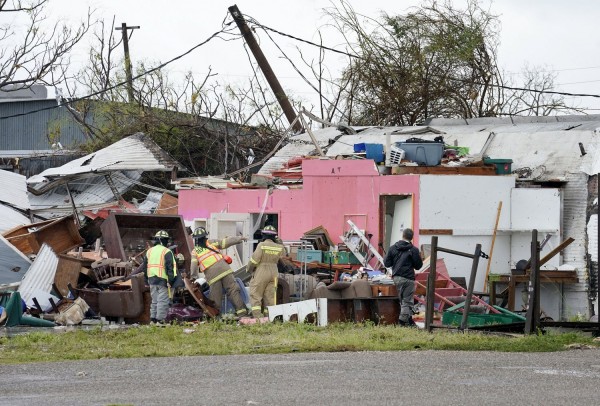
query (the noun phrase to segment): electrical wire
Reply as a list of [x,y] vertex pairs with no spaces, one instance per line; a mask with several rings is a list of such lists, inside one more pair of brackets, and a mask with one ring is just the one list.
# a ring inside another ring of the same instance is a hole
[[[474,82],[469,80],[449,77],[446,79],[477,85],[486,85],[492,87],[509,90],[521,91],[525,91],[533,93],[546,94],[551,94],[567,96],[600,98],[600,95],[596,94],[576,93],[565,92],[545,90],[530,89],[530,88],[515,87],[497,84],[486,84]],[[253,23],[264,30],[268,30],[278,34],[295,40],[301,42],[323,49],[348,56],[357,59],[366,60],[361,56],[314,43],[277,30],[263,25],[251,17],[250,19]]]
[[[92,98],[92,97],[97,96],[115,89],[121,86],[127,85],[130,81],[126,80],[101,90],[81,97],[68,99],[68,100],[57,103],[57,105],[38,109],[32,111],[0,117],[0,120],[4,120],[12,118],[20,117],[44,111],[51,110],[68,105],[72,103]],[[229,33],[228,29],[222,29],[214,33],[205,40],[192,47],[187,51],[157,66],[135,76],[131,78],[131,81],[141,78],[163,68],[168,65],[186,56],[198,48],[206,44],[216,38],[221,38],[220,35]],[[226,26],[233,24],[233,20],[229,22],[222,24]]]

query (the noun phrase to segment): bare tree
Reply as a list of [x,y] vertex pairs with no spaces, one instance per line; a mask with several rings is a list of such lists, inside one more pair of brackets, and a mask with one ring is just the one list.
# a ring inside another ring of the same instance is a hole
[[24,21],[22,30],[20,25],[5,24],[0,27],[0,89],[5,90],[27,88],[34,84],[43,84],[51,86],[63,82],[66,77],[69,60],[69,55],[75,45],[80,42],[91,26],[91,11],[78,27],[71,28],[65,24],[58,23],[46,29],[42,26],[47,22],[44,10],[49,0],[34,0],[30,1],[12,0],[0,0],[0,16],[9,16]]
[[506,98],[499,114],[513,116],[546,116],[554,114],[563,114],[584,113],[585,108],[567,105],[564,95],[549,92],[555,89],[555,81],[557,74],[542,67],[531,67],[525,66],[523,71],[518,77],[519,84],[515,84],[516,80],[511,81],[507,87],[512,88],[505,90]]
[[[209,73],[199,79],[190,72],[176,82],[166,68],[154,69],[160,62],[151,63],[147,61],[135,64],[133,87],[135,103],[128,103],[125,77],[118,39],[114,35],[114,19],[111,27],[100,25],[94,35],[95,40],[89,55],[88,64],[70,87],[69,94],[74,101],[69,105],[75,119],[88,133],[90,140],[84,147],[88,150],[96,150],[130,134],[141,131],[149,135],[163,148],[188,168],[193,175],[217,174],[230,172],[245,167],[250,154],[259,159],[270,151],[279,139],[279,128],[282,132],[285,127],[281,110],[274,98],[257,76],[251,79],[244,88],[231,86],[219,82],[218,74],[209,69]],[[80,94],[94,94],[94,97],[76,98],[76,92]],[[164,179],[156,178],[155,182],[165,184]]]

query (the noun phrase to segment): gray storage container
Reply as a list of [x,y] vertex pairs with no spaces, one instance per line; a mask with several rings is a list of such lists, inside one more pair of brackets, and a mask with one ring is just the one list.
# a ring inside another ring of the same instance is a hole
[[394,144],[399,148],[405,151],[405,159],[418,163],[419,165],[430,166],[436,166],[440,164],[444,149],[444,144],[440,142],[425,142],[421,143],[413,142],[398,142]]

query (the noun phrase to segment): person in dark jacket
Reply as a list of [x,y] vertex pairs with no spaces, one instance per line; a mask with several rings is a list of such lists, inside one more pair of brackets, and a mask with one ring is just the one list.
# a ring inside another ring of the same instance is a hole
[[414,304],[415,281],[415,269],[420,269],[423,264],[419,251],[412,243],[414,232],[409,228],[403,229],[402,239],[394,244],[390,247],[384,260],[384,265],[388,268],[392,268],[392,274],[393,280],[397,288],[399,298],[401,305],[401,310],[398,323],[402,326],[414,326],[415,324],[412,318],[412,308]]

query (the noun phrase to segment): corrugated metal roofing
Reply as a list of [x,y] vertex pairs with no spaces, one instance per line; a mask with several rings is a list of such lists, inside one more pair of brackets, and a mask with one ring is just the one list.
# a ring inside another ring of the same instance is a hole
[[[69,183],[69,190],[71,191],[75,204],[78,209],[91,209],[104,207],[105,205],[115,203],[116,199],[104,176],[94,176],[94,177],[75,180]],[[73,212],[73,208],[69,199],[65,185],[60,185],[39,196],[31,194],[29,196],[32,212],[45,218],[61,217],[69,214]],[[134,181],[141,179],[141,172],[133,171],[115,172],[110,175],[120,195],[124,193],[134,186]]]
[[31,265],[31,261],[22,253],[2,236],[0,234],[0,284],[8,284],[18,282],[20,281],[29,269]]
[[[52,149],[52,143],[60,142],[66,148],[86,141],[86,137],[65,107],[57,107],[57,101],[53,99],[46,100],[36,100],[9,102],[0,103],[0,150],[13,150],[40,151]],[[32,113],[11,118],[1,119],[3,117],[15,116],[24,113]],[[38,111],[50,107],[56,107],[48,110]]]
[[21,298],[26,302],[32,299],[35,291],[40,290],[46,292],[50,292],[52,289],[52,284],[54,280],[58,264],[58,258],[50,246],[44,243],[33,263],[25,275],[18,289],[21,294]]
[[[333,127],[313,131],[314,135],[321,147],[331,144],[325,155],[332,157],[342,154],[350,154],[354,152],[354,144],[365,143],[374,143],[385,144],[386,138],[385,134],[390,133],[392,143],[414,137],[431,141],[441,133],[446,144],[468,147],[472,155],[481,151],[492,131],[495,135],[485,154],[492,158],[513,159],[512,170],[529,168],[539,175],[538,180],[548,180],[566,177],[567,173],[582,172],[593,174],[600,172],[600,116],[564,116],[559,120],[552,118],[527,118],[511,120],[510,118],[492,118],[468,120],[471,124],[465,124],[466,120],[432,120],[429,126],[431,133],[419,133],[427,128],[422,126],[400,127],[354,127],[359,133],[347,135]],[[296,143],[288,144],[272,157],[259,172],[265,174],[277,169],[291,157],[311,152],[314,148],[308,134],[302,134],[289,139]],[[581,156],[579,143],[583,144],[586,154]],[[447,125],[451,122],[457,124]]]
[[78,177],[80,175],[95,173],[104,173],[112,171],[130,171],[134,170],[147,171],[169,171],[176,167],[183,168],[182,166],[148,137],[142,133],[136,133],[100,150],[70,162],[60,167],[48,169],[38,175],[32,177],[27,180],[29,184],[39,184],[46,183],[51,181]]
[[0,204],[0,233],[21,225],[28,224],[30,223],[29,219],[21,213],[10,207]]
[[9,204],[14,207],[25,210],[30,209],[29,200],[27,194],[27,185],[25,176],[4,170],[0,170],[0,202]]
[[290,158],[301,156],[305,156],[311,153],[315,150],[314,144],[301,141],[292,141],[284,146],[271,158],[264,164],[258,172],[258,174],[269,174],[274,171],[280,169]]
[[139,209],[141,213],[145,213],[152,214],[158,206],[161,199],[164,194],[159,192],[154,191],[150,191],[146,197],[146,198],[142,203],[138,205],[138,209]]

